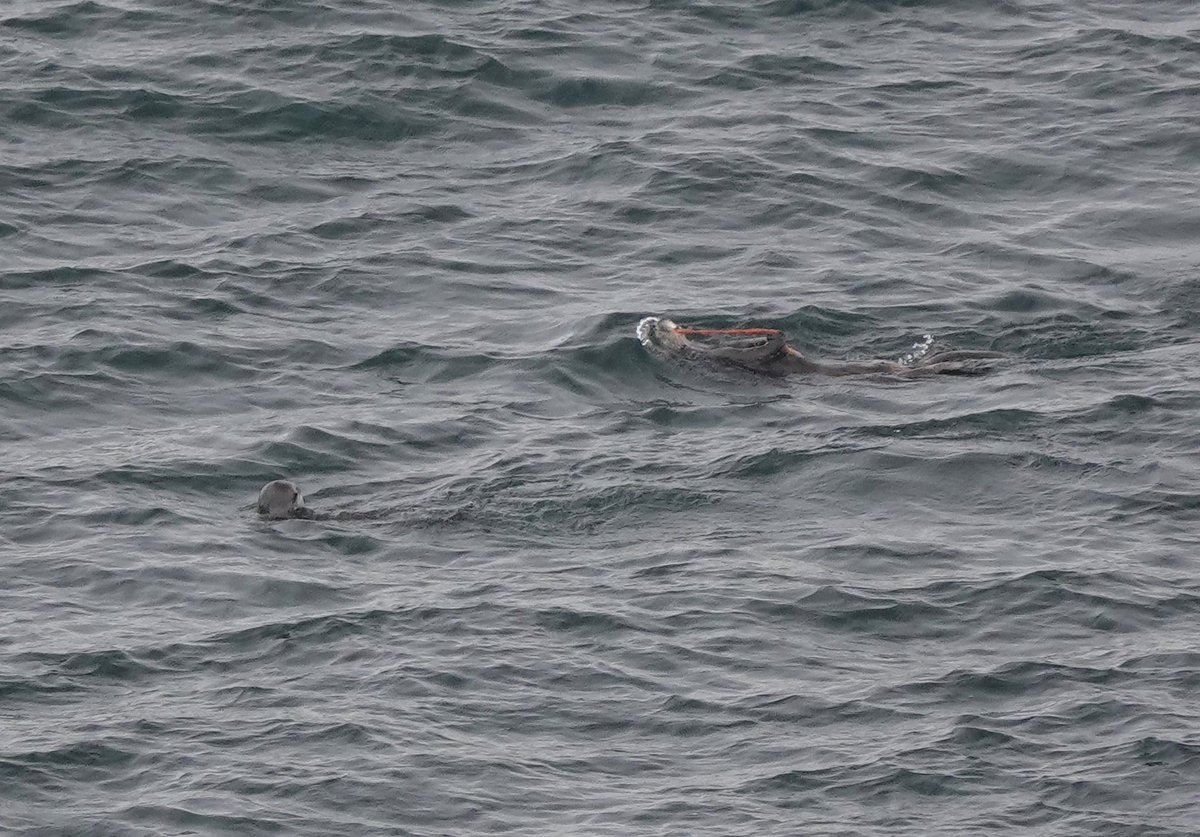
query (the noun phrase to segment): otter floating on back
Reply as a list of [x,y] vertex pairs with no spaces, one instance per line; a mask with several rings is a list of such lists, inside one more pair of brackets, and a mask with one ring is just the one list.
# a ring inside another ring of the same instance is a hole
[[974,350],[930,351],[934,341],[929,335],[901,360],[819,361],[807,357],[786,342],[786,335],[781,330],[765,328],[730,329],[707,329],[685,328],[666,318],[646,317],[639,322],[636,331],[638,338],[652,353],[669,360],[686,363],[737,368],[772,377],[781,377],[793,374],[817,374],[837,376],[879,373],[909,376],[938,374],[977,375],[990,371],[990,365],[980,362],[1003,357],[1000,353]]

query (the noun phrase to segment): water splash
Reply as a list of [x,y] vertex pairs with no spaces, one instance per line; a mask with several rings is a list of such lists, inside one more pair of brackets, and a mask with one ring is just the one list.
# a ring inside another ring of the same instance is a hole
[[652,316],[647,316],[640,320],[636,328],[636,334],[640,342],[645,346],[649,346],[651,341],[651,336],[660,320],[660,318]]
[[908,352],[897,358],[897,362],[905,366],[911,366],[918,363],[927,356],[935,340],[934,336],[930,334],[924,334],[920,341],[914,343]]

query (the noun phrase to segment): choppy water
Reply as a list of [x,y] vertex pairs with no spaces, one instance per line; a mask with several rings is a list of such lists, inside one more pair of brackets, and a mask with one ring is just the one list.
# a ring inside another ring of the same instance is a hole
[[[1200,751],[1198,340],[1200,21],[1191,2],[604,2],[510,2],[6,0],[0,16],[0,831],[33,834],[1137,834],[1197,834]],[[897,357],[928,331],[954,347],[1000,349],[1010,357],[986,379],[735,381],[669,368],[643,351],[632,330],[644,313],[698,323],[775,325],[819,358]],[[326,520],[261,522],[251,506],[261,483],[293,477]]]

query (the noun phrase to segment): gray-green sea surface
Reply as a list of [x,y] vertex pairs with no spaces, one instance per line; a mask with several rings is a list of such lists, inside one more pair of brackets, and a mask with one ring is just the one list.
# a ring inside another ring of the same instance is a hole
[[[588,835],[1175,835],[1200,833],[1200,438],[1200,17],[1193,2],[863,0],[393,1],[377,0],[5,0],[0,6],[0,831],[11,834]],[[945,346],[1005,353],[987,377],[714,377],[646,353],[633,330],[646,314],[698,325],[780,327],[802,352],[830,360],[901,356],[930,332]],[[268,521],[254,513],[259,486],[279,477],[301,485],[316,519]]]

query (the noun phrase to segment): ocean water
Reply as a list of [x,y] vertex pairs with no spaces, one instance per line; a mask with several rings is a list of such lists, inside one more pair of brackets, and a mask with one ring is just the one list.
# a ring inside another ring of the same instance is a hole
[[[1200,19],[1192,2],[784,0],[386,2],[382,0],[6,0],[0,7],[0,831],[13,834],[1172,835],[1200,833],[1200,639],[1200,394]],[[986,378],[737,378],[671,367],[643,351],[633,329],[649,313],[701,325],[772,325],[817,358],[898,357],[928,332],[946,345],[1007,355]],[[318,519],[264,522],[253,511],[259,486],[282,476],[299,483]]]

